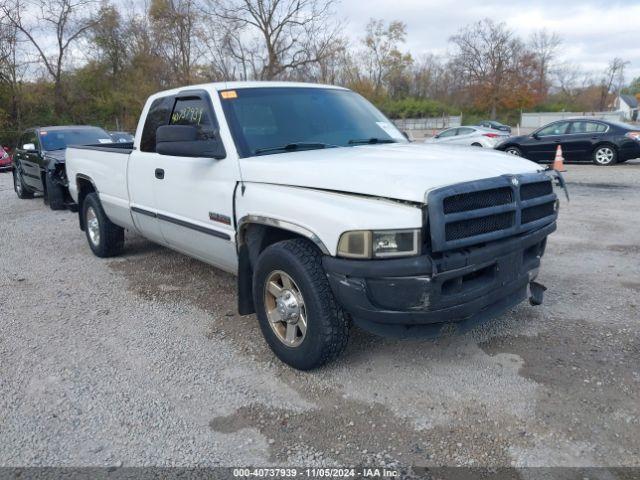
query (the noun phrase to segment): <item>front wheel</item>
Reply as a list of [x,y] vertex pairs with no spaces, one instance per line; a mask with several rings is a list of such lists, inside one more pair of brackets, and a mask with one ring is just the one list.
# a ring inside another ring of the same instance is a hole
[[615,164],[617,161],[617,151],[613,146],[609,145],[601,145],[594,150],[592,159],[594,164],[601,166],[607,166]]
[[28,199],[33,198],[33,192],[25,185],[21,175],[17,168],[14,168],[13,173],[14,186],[14,190],[20,199]]
[[315,246],[305,239],[295,239],[279,242],[266,248],[259,257],[254,269],[253,286],[254,302],[261,330],[270,348],[280,360],[292,367],[301,370],[310,370],[321,366],[337,358],[347,345],[349,333],[349,322],[342,310],[335,300],[322,265],[321,254]]
[[99,257],[110,257],[118,255],[122,250],[124,242],[124,229],[112,223],[106,215],[96,193],[89,193],[82,204],[82,218],[87,239],[90,247],[94,254]]

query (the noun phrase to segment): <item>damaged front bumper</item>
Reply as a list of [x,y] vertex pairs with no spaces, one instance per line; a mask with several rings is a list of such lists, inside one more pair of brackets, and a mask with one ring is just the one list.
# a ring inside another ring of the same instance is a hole
[[433,257],[429,255],[395,260],[352,260],[325,256],[323,262],[332,290],[339,303],[352,317],[355,323],[364,329],[379,335],[397,337],[436,337],[453,326],[460,334],[495,317],[529,297],[531,304],[541,304],[544,287],[534,282],[546,244],[546,237],[557,228],[554,222],[535,231],[476,247],[471,247]]

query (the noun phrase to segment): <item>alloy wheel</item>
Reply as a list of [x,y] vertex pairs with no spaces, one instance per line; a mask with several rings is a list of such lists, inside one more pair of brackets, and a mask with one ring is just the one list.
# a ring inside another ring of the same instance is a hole
[[99,222],[97,216],[93,207],[88,207],[86,214],[86,222],[85,222],[87,230],[88,231],[90,240],[94,246],[98,246],[100,242],[100,235]]
[[609,147],[601,147],[596,151],[595,158],[597,163],[602,165],[606,165],[612,162],[615,156],[613,149]]
[[297,347],[303,342],[307,331],[307,315],[303,296],[298,286],[288,274],[277,269],[269,275],[265,284],[264,295],[264,303],[269,324],[279,340],[288,347]]

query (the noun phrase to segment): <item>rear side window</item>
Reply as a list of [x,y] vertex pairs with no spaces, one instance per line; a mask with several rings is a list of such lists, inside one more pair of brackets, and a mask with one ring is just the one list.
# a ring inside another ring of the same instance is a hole
[[470,128],[459,128],[458,131],[457,135],[466,135],[471,134],[475,132],[475,130]]
[[601,123],[588,121],[580,121],[578,122],[573,122],[572,129],[572,133],[603,133],[607,131],[607,126]]
[[146,152],[156,152],[156,131],[158,127],[169,124],[169,121],[173,105],[174,97],[169,97],[159,98],[153,101],[146,118],[141,139],[140,150]]
[[170,120],[170,125],[187,125],[196,127],[198,131],[198,140],[206,140],[214,138],[217,127],[217,123],[207,103],[204,99],[197,97],[191,98],[179,98],[176,102]]

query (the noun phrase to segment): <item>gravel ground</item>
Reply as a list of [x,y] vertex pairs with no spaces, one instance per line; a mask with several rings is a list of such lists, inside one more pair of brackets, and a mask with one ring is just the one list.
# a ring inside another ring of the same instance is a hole
[[571,190],[571,203],[562,202],[559,230],[551,237],[539,280],[549,288],[543,307],[520,306],[488,325],[466,335],[433,341],[393,341],[354,331],[347,350],[338,362],[312,373],[295,372],[276,361],[264,343],[255,318],[236,316],[234,277],[128,233],[124,256],[104,261],[92,255],[72,213],[48,211],[41,199],[19,200],[12,191],[11,174],[0,174],[0,466],[126,466],[309,465],[640,466],[640,160],[611,168],[569,165],[567,175]]

